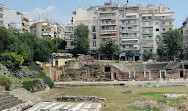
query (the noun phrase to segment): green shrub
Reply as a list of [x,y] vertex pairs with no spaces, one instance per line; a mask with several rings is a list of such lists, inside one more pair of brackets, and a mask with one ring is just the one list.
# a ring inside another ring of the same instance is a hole
[[12,53],[5,53],[1,54],[1,62],[6,66],[8,67],[6,68],[15,69],[21,66],[24,61],[23,57],[19,55],[15,54],[17,53],[10,52]]
[[38,84],[39,80],[34,80],[32,81],[24,81],[22,84],[24,85],[22,87],[31,92],[34,92],[34,86],[36,86]]
[[53,82],[50,78],[46,76],[46,77],[43,78],[44,83],[45,83],[46,85],[47,83],[50,88],[54,87],[54,83]]

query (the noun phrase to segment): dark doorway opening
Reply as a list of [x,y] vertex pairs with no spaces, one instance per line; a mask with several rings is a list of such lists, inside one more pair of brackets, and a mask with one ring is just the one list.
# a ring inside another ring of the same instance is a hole
[[109,67],[105,67],[105,72],[111,72],[111,68]]
[[184,76],[184,72],[182,71],[180,71],[180,78],[183,78]]
[[139,56],[135,56],[135,61],[136,61],[140,60]]

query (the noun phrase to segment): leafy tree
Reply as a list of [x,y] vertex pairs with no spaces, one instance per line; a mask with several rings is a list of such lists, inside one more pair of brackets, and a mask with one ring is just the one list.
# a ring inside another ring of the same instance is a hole
[[167,54],[172,57],[174,56],[175,57],[179,56],[181,54],[181,50],[183,47],[183,36],[178,29],[174,29],[176,30],[170,30],[165,33],[164,38],[163,38],[165,43],[167,47],[166,50],[167,48]]
[[101,43],[99,50],[100,54],[104,54],[105,56],[109,58],[115,56],[119,55],[121,52],[120,48],[116,42],[117,41],[115,41],[111,39],[107,40],[106,41]]
[[158,56],[162,57],[166,54],[165,51],[166,53],[166,48],[164,47],[164,43],[161,37],[159,36],[156,37],[156,42],[158,46],[157,51],[157,55],[160,55]]
[[65,46],[66,44],[65,40],[63,40],[59,38],[56,38],[52,40],[55,45],[57,46],[58,50],[65,50]]
[[88,35],[89,35],[89,31],[88,26],[84,25],[85,24],[80,24],[80,26],[79,24],[75,30],[74,35],[75,40],[74,43],[75,48],[74,46],[73,53],[76,54],[88,54],[90,47]]
[[154,54],[153,53],[149,51],[145,51],[142,55],[143,55],[143,59],[144,61],[148,61],[148,60],[153,58],[154,56]]
[[5,53],[1,54],[1,61],[4,65],[13,70],[16,68],[20,68],[18,67],[21,66],[24,61],[23,57],[19,55],[15,54],[17,53],[10,52],[12,53]]
[[9,34],[9,31],[4,27],[0,27],[0,53],[2,53],[6,51],[11,43],[12,40]]

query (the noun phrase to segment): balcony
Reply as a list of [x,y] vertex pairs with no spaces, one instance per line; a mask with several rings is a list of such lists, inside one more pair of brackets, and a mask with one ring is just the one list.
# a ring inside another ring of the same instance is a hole
[[101,16],[100,19],[116,19],[116,17],[114,16]]
[[124,29],[120,31],[123,33],[138,33],[140,31],[138,30],[134,30],[128,29]]
[[141,39],[144,41],[153,41],[153,38],[149,37]]
[[111,35],[107,36],[100,36],[101,39],[112,38],[117,38],[117,35]]
[[72,37],[65,37],[65,41],[74,41],[74,38]]
[[106,23],[100,23],[101,26],[107,26],[116,25],[116,22],[110,22]]
[[73,34],[73,31],[65,31],[65,34]]
[[74,46],[65,46],[66,51],[67,50],[70,49],[74,49]]
[[100,32],[117,32],[117,30],[115,29],[103,29],[105,30],[100,30]]
[[143,34],[153,34],[153,31],[142,31]]
[[145,48],[153,48],[153,45],[151,44],[143,44],[142,47]]
[[121,17],[118,19],[123,20],[131,20],[140,19],[137,17]]
[[123,51],[127,51],[134,50],[139,50],[139,48],[137,47],[133,47],[129,48],[124,48]]
[[116,11],[103,11],[99,12],[101,13],[104,14],[102,13],[107,14],[112,13],[116,13]]
[[134,45],[139,44],[138,41],[121,41],[120,44],[125,45],[126,45],[129,44],[127,45],[133,44]]
[[129,27],[138,26],[140,24],[137,22],[135,23],[131,23],[119,24],[123,27]]
[[139,38],[139,36],[135,35],[120,35],[120,38]]

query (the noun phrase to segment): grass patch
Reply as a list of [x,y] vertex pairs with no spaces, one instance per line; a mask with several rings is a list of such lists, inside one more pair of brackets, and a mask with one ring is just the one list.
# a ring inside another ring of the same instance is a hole
[[156,107],[139,107],[131,106],[127,108],[137,111],[160,111],[160,109]]
[[[160,104],[168,105],[171,106],[171,105],[177,108],[184,107],[182,106],[187,107],[188,105],[188,100],[184,98],[185,99],[181,98],[180,100],[172,100],[164,98],[164,94],[166,93],[175,94],[180,94],[178,93],[184,94],[188,94],[188,87],[184,86],[180,86],[162,87],[156,88],[136,87],[119,87],[113,86],[115,87],[110,86],[102,87],[91,87],[87,86],[89,87],[77,87],[57,88],[53,88],[39,96],[44,97],[48,97],[50,92],[50,95],[56,94],[56,93],[65,91],[69,90],[71,90],[64,95],[65,96],[96,96],[100,98],[106,98],[106,107],[104,107],[103,106],[102,111],[149,111],[153,110],[154,111],[158,111],[158,109],[154,108],[153,109],[145,107],[146,108],[140,108],[130,107],[134,102],[138,101],[153,100],[159,103]],[[134,93],[130,94],[123,94],[122,92],[126,90],[130,90]],[[174,104],[177,103],[180,102],[180,104],[176,105]],[[168,102],[170,101],[175,101],[173,102]],[[159,101],[163,100],[162,101],[162,102]]]

